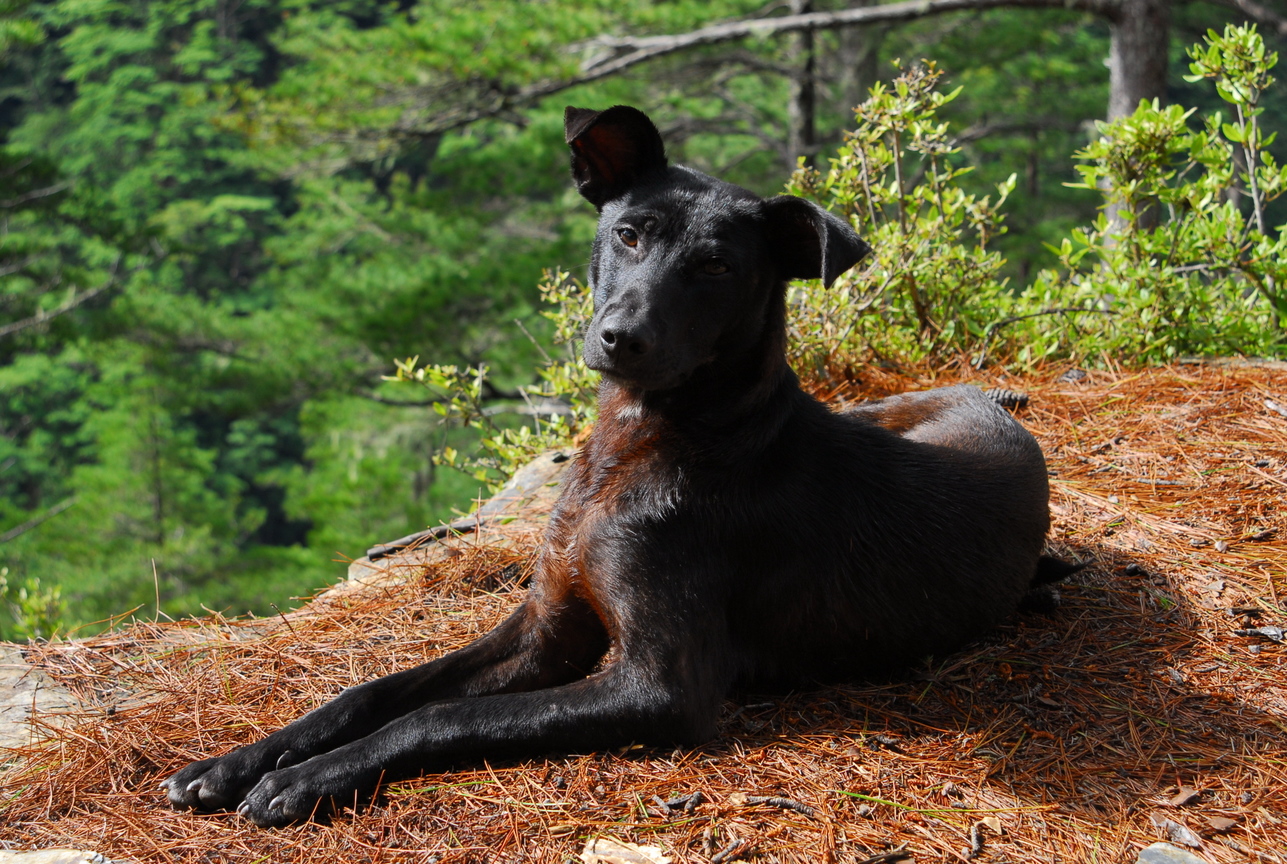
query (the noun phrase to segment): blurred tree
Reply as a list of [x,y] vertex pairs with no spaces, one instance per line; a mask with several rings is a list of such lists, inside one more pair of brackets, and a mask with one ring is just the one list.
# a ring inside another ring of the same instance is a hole
[[[838,0],[763,7],[762,0],[690,0],[624,5],[597,0],[375,2],[371,0],[10,0],[0,3],[0,488],[0,564],[12,586],[34,577],[62,587],[71,619],[83,621],[137,602],[176,613],[205,605],[261,611],[334,578],[333,559],[435,520],[478,493],[474,479],[433,469],[432,454],[444,446],[467,447],[470,433],[446,428],[419,398],[381,380],[398,357],[492,368],[497,399],[528,379],[537,350],[514,320],[542,342],[551,329],[534,311],[540,271],[555,264],[582,275],[594,217],[567,185],[562,104],[637,103],[660,121],[674,158],[764,193],[776,192],[798,156],[825,156],[854,122],[850,108],[893,58],[933,56],[966,93],[943,111],[960,127],[958,163],[977,169],[960,181],[978,192],[1017,172],[1007,235],[997,241],[1012,276],[1049,265],[1040,245],[1091,219],[1097,198],[1066,189],[1072,153],[1109,100],[1109,71],[1102,62],[1121,27],[1108,13],[1132,14],[1145,0],[1078,0],[1071,10],[1054,1],[946,0],[837,8]],[[1232,11],[1195,2],[1171,6],[1171,27],[1200,30],[1227,15],[1272,15],[1244,0]]]

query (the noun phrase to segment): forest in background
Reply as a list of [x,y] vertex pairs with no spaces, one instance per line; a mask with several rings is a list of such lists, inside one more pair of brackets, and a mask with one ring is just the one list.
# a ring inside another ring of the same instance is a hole
[[[556,326],[542,315],[537,287],[547,267],[583,275],[595,216],[568,183],[562,107],[635,104],[657,119],[673,159],[769,195],[781,191],[802,159],[824,173],[797,172],[795,189],[847,207],[821,179],[873,86],[926,57],[960,95],[933,105],[955,173],[951,180],[967,196],[993,196],[1010,181],[1002,234],[990,242],[991,283],[1015,294],[1061,263],[1060,243],[1095,220],[1104,198],[1075,169],[1074,153],[1095,143],[1110,103],[1110,43],[1122,26],[1104,2],[1084,8],[996,8],[699,44],[627,65],[637,41],[692,32],[716,23],[845,10],[844,2],[654,2],[624,6],[593,0],[374,3],[291,0],[3,0],[0,4],[0,569],[0,637],[43,636],[139,608],[139,614],[268,613],[336,579],[339,560],[463,509],[483,488],[474,476],[435,465],[436,453],[473,448],[478,433],[447,421],[423,391],[387,379],[402,358],[490,370],[477,395],[509,426],[524,422],[521,388],[552,344]],[[1167,6],[1165,103],[1198,108],[1189,125],[1226,106],[1207,81],[1193,80],[1185,49],[1227,22],[1258,16],[1271,51],[1283,42],[1274,11],[1249,4],[1118,0]],[[1268,90],[1260,119],[1267,131],[1282,127],[1287,95]],[[1209,350],[1224,354],[1239,347],[1212,339]],[[1286,220],[1266,204],[1271,225]]]

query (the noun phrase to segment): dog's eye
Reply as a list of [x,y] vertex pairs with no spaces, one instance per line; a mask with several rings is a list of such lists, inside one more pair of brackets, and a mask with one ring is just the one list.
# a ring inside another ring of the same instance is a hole
[[712,259],[703,264],[703,272],[710,276],[723,275],[729,271],[729,266],[723,259]]
[[632,248],[636,247],[639,239],[637,233],[632,228],[622,228],[618,230],[618,236],[625,245]]

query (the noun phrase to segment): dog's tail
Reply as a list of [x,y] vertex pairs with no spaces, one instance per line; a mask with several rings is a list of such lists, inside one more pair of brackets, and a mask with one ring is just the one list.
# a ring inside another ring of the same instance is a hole
[[1038,560],[1035,572],[1031,583],[1033,587],[1059,582],[1086,567],[1086,563],[1079,563],[1073,564],[1048,555],[1042,555]]
[[1085,568],[1085,563],[1072,564],[1052,556],[1042,555],[1039,559],[1028,591],[1019,604],[1019,609],[1024,612],[1032,612],[1048,615],[1053,614],[1062,603],[1059,591],[1052,585]]

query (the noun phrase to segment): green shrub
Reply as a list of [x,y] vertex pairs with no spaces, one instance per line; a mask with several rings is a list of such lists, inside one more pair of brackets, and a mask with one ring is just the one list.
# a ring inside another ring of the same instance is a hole
[[967,195],[956,182],[968,169],[953,166],[952,134],[935,112],[957,95],[937,92],[939,74],[932,64],[908,70],[887,88],[879,84],[855,111],[858,124],[824,175],[802,167],[789,188],[849,217],[877,251],[869,264],[853,272],[831,294],[813,285],[794,291],[794,352],[807,364],[846,365],[873,358],[908,362],[968,355],[976,365],[998,360],[1026,366],[1052,357],[1094,362],[1105,355],[1126,363],[1163,361],[1186,355],[1282,354],[1287,316],[1287,238],[1265,224],[1265,206],[1287,190],[1287,170],[1276,165],[1258,121],[1261,100],[1277,58],[1252,27],[1230,27],[1191,50],[1193,80],[1210,78],[1235,115],[1229,123],[1218,113],[1195,126],[1193,110],[1144,102],[1132,116],[1098,126],[1099,138],[1076,154],[1081,181],[1069,184],[1104,196],[1103,211],[1093,225],[1075,231],[1056,248],[1061,267],[1041,272],[1028,289],[1014,292],[998,275],[1004,261],[986,245],[1005,230],[1000,211],[1014,178],[999,187],[996,201]]
[[[825,174],[801,164],[787,188],[849,218],[875,253],[825,291],[818,282],[796,283],[789,292],[791,360],[807,376],[874,360],[904,363],[958,359],[972,363],[1006,362],[1025,367],[1054,358],[1093,363],[1105,358],[1128,363],[1164,361],[1185,355],[1287,354],[1287,236],[1266,226],[1265,205],[1287,191],[1287,169],[1276,165],[1259,125],[1260,102],[1277,59],[1252,27],[1230,27],[1191,50],[1193,80],[1209,78],[1235,114],[1229,123],[1218,113],[1195,127],[1193,110],[1144,102],[1130,117],[1098,125],[1100,137],[1076,154],[1081,181],[1069,185],[1103,195],[1104,213],[1058,245],[1059,268],[1041,272],[1029,288],[1017,292],[1000,275],[1004,260],[988,245],[1005,231],[1001,209],[1016,179],[998,185],[995,199],[966,193],[958,181],[970,168],[957,165],[951,131],[936,113],[957,95],[937,90],[941,74],[931,62],[906,70],[887,87],[879,83],[855,112],[857,124]],[[437,395],[439,414],[482,431],[482,457],[468,459],[445,447],[438,458],[495,485],[513,467],[546,447],[561,446],[593,420],[594,375],[581,362],[574,343],[592,313],[588,292],[564,273],[548,273],[541,289],[567,359],[546,359],[539,384],[522,391],[535,420],[527,425],[499,425],[496,410],[483,404],[485,369],[399,363],[396,380],[417,381]],[[537,404],[559,399],[567,413],[541,420]]]
[[49,587],[43,586],[38,578],[26,578],[21,585],[9,582],[9,567],[0,567],[0,599],[7,622],[0,618],[0,633],[0,637],[8,641],[52,638],[66,630],[67,605],[58,586]]
[[957,181],[971,169],[955,166],[950,129],[935,113],[959,93],[944,94],[935,89],[942,74],[930,63],[908,69],[887,87],[878,83],[855,112],[858,123],[825,175],[802,165],[788,185],[789,193],[809,197],[851,220],[875,253],[825,292],[816,282],[791,291],[793,359],[802,364],[822,367],[874,357],[910,363],[956,351],[983,337],[988,323],[1010,302],[1006,283],[999,275],[1004,259],[987,244],[1005,231],[999,210],[1016,182],[1013,176],[998,187],[996,200],[966,194]]
[[1259,129],[1260,99],[1273,80],[1268,73],[1277,60],[1252,27],[1227,27],[1224,34],[1208,33],[1205,46],[1191,49],[1193,80],[1213,78],[1220,96],[1234,108],[1232,123],[1217,112],[1193,129],[1194,110],[1143,102],[1132,116],[1099,126],[1101,137],[1079,152],[1080,188],[1105,191],[1107,207],[1093,225],[1075,232],[1058,247],[1061,269],[1041,273],[1019,304],[1027,314],[1046,306],[1098,309],[1104,314],[1063,318],[1049,323],[1025,319],[1009,333],[1007,348],[1021,362],[1056,356],[1093,358],[1106,354],[1128,362],[1164,361],[1185,355],[1282,354],[1285,346],[1283,324],[1287,317],[1287,241],[1282,228],[1269,229],[1265,222],[1265,205],[1287,191],[1287,170],[1278,166],[1267,148],[1273,141]]

